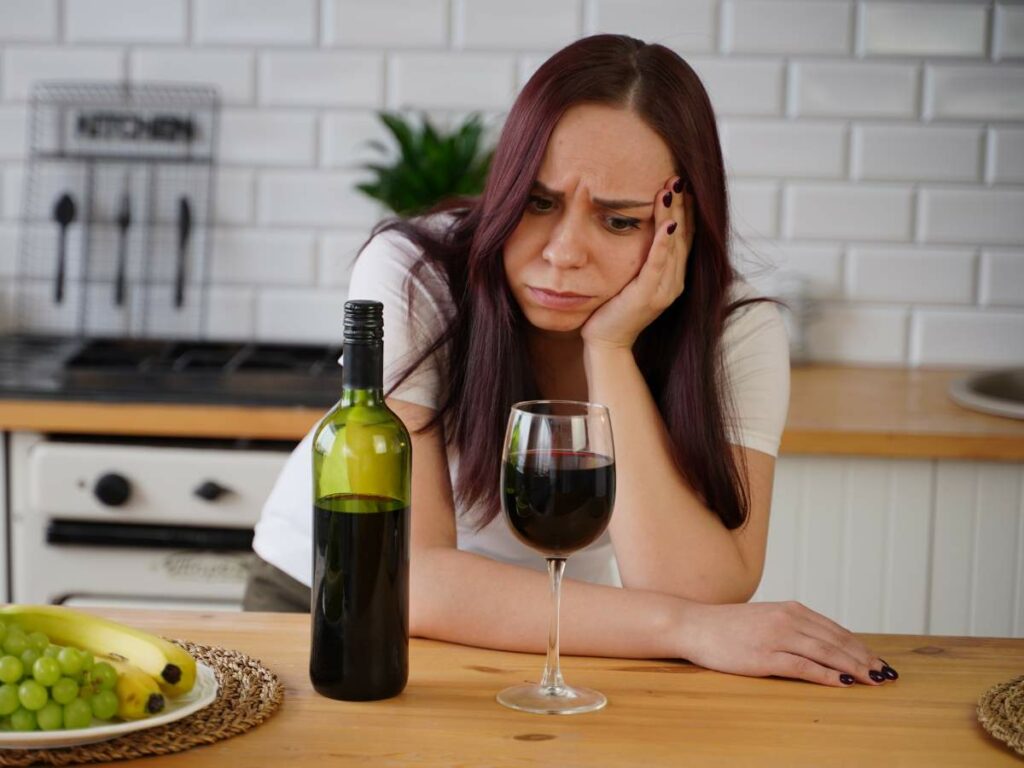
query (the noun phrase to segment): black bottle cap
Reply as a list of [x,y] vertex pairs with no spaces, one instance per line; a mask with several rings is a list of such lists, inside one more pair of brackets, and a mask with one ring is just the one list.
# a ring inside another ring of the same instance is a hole
[[363,300],[353,300],[345,302],[343,343],[370,344],[381,343],[383,339],[383,306],[382,302]]

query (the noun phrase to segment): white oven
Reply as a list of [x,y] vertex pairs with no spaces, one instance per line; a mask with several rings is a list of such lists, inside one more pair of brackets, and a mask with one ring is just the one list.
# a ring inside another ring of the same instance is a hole
[[9,441],[10,539],[10,595],[14,602],[239,610],[251,551],[252,531],[264,502],[292,446],[286,443],[252,445],[222,441],[196,441],[60,436],[13,432]]

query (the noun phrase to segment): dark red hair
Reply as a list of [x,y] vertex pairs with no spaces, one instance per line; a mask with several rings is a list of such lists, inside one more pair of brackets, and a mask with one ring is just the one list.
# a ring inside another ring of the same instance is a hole
[[[693,68],[669,48],[618,35],[597,35],[578,40],[553,55],[533,75],[512,106],[498,143],[482,197],[447,201],[432,211],[455,213],[452,225],[442,233],[421,221],[387,220],[373,232],[397,230],[423,250],[423,264],[432,263],[446,279],[454,302],[454,319],[439,339],[404,373],[407,377],[428,355],[439,352],[442,388],[436,420],[444,424],[446,441],[459,452],[456,504],[463,510],[482,504],[477,524],[483,526],[497,514],[501,451],[509,408],[517,401],[539,397],[525,343],[526,320],[506,282],[501,250],[523,215],[553,129],[567,109],[581,103],[605,104],[633,110],[659,134],[675,157],[676,171],[693,191],[696,225],[683,294],[640,334],[634,348],[635,357],[671,437],[673,457],[685,480],[730,530],[743,524],[747,514],[747,493],[726,439],[725,420],[729,409],[721,376],[720,341],[726,316],[745,302],[727,305],[728,290],[735,277],[728,258],[729,222],[725,173],[714,113],[708,96]],[[415,323],[415,300],[410,282],[410,323]]]

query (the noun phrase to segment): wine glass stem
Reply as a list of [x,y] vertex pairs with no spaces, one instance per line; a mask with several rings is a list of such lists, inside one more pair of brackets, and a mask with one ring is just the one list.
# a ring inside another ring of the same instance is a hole
[[564,682],[560,668],[559,649],[559,622],[561,583],[566,561],[562,558],[548,558],[547,561],[550,578],[552,601],[552,612],[550,618],[546,664],[540,685],[547,693],[556,694],[564,688]]

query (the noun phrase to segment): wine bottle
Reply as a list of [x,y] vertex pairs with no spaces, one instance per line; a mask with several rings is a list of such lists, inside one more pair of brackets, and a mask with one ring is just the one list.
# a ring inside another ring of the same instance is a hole
[[315,690],[330,698],[354,701],[382,699],[400,694],[408,678],[409,514],[411,494],[411,446],[408,431],[399,418],[385,404],[383,392],[383,305],[375,301],[348,301],[345,306],[342,397],[315,430],[313,442],[313,535],[312,624],[310,677]]

